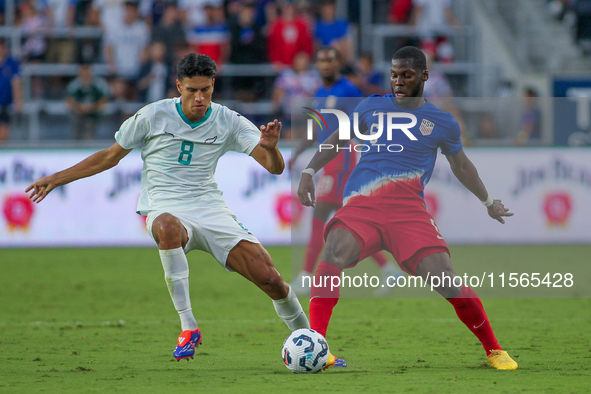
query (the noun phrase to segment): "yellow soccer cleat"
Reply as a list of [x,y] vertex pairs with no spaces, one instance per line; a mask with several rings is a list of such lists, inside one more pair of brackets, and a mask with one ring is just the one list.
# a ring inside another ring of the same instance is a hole
[[502,350],[491,350],[491,353],[487,356],[489,361],[494,368],[502,370],[514,370],[518,369],[518,364],[510,357],[506,351]]
[[323,371],[327,369],[332,366],[337,367],[347,367],[347,365],[345,361],[336,357],[331,353],[329,353],[329,357],[325,367],[324,366]]

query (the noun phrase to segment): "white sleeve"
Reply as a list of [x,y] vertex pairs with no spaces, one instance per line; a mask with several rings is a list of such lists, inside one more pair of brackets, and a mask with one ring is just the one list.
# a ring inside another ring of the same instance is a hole
[[233,116],[237,118],[237,120],[234,124],[233,130],[234,134],[234,144],[230,148],[231,150],[250,155],[259,142],[261,137],[261,132],[255,125],[243,116],[234,112]]
[[119,145],[125,149],[133,149],[144,140],[150,131],[150,123],[148,117],[148,112],[154,109],[144,107],[122,124],[120,128],[115,134],[115,139],[119,144]]

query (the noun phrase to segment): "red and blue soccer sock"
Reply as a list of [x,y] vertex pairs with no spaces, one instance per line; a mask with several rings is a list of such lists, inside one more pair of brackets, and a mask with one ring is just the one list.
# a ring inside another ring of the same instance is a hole
[[306,250],[306,255],[304,267],[303,266],[302,270],[308,273],[313,273],[317,262],[320,255],[323,249],[324,245],[324,230],[325,222],[317,217],[313,217],[312,224],[312,231]]
[[459,318],[481,342],[485,350],[488,356],[491,350],[503,350],[499,344],[495,336],[481,301],[476,292],[469,287],[464,286],[457,298],[447,299],[454,307]]
[[335,276],[340,277],[342,273],[340,269],[328,263],[323,261],[319,265],[316,271],[312,285],[310,297],[309,316],[310,314],[310,325],[312,329],[326,336],[327,329],[331,318],[332,312],[339,300],[340,294],[340,287],[331,288],[331,277]]

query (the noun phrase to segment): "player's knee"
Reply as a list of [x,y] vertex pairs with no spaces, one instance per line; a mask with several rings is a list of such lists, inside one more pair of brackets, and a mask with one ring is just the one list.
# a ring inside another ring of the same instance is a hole
[[160,246],[164,245],[169,246],[172,244],[178,244],[179,247],[182,242],[183,227],[179,220],[175,217],[164,213],[155,220],[152,226],[152,232],[157,243]]
[[338,268],[343,269],[348,266],[354,263],[354,261],[352,262],[348,253],[347,249],[340,244],[329,243],[326,246],[322,256],[322,260]]

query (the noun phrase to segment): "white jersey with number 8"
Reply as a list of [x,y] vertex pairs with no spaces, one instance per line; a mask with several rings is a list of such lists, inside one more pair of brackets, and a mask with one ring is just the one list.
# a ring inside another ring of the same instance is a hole
[[259,142],[261,134],[257,127],[247,119],[229,108],[212,102],[204,118],[196,122],[191,122],[182,112],[179,98],[162,100],[148,105],[139,110],[136,114],[125,121],[115,135],[116,140],[124,149],[131,149],[141,144],[143,164],[141,187],[141,193],[137,208],[138,213],[144,215],[153,210],[178,210],[193,208],[197,205],[209,204],[223,201],[222,194],[215,181],[214,176],[219,158],[229,150],[250,154]]

